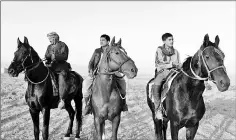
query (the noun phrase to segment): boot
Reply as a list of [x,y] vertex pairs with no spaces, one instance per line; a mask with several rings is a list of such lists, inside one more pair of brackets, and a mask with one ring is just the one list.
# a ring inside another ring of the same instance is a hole
[[64,100],[60,99],[60,101],[58,107],[58,108],[62,110],[63,109],[65,109],[65,105]]
[[59,93],[60,101],[58,105],[58,108],[61,109],[65,109],[65,102],[66,96],[68,89],[64,89],[63,87],[66,83],[65,79],[64,75],[65,77],[65,72],[63,71],[59,73],[58,72],[58,76],[57,79],[58,77],[57,83],[58,81],[57,86],[58,84],[58,89]]
[[123,112],[128,111],[128,107],[126,103],[126,99],[123,99],[122,111],[125,111]]
[[161,119],[162,121],[163,117],[162,110],[161,111],[160,103],[161,101],[160,96],[160,92],[161,86],[159,85],[153,85],[153,92],[154,100],[155,110],[155,114],[157,119]]
[[57,82],[56,77],[54,73],[50,74],[53,90],[53,94],[54,96],[58,96],[59,94],[59,86]]
[[84,111],[83,116],[85,116],[89,114],[91,114],[91,107],[89,99],[90,99],[90,96],[84,98],[85,102],[85,106],[86,104]]

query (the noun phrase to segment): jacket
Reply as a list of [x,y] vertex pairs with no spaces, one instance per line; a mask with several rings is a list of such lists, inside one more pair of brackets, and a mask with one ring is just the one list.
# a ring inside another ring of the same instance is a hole
[[50,61],[49,62],[53,61],[52,66],[51,64],[51,68],[55,71],[59,72],[63,70],[64,70],[68,71],[70,68],[70,64],[66,62],[68,58],[69,51],[68,47],[64,42],[60,41],[53,45],[51,43],[48,47],[46,52],[45,55],[46,60]]
[[157,72],[161,72],[159,71],[166,69],[171,68],[173,67],[173,63],[172,65],[173,61],[175,63],[180,63],[180,59],[178,51],[175,48],[174,50],[174,54],[171,56],[167,56],[166,55],[167,59],[168,60],[164,61],[164,54],[162,52],[161,48],[158,47],[156,52],[155,59],[155,66],[157,70]]
[[96,49],[95,50],[89,62],[88,69],[88,73],[91,69],[94,73],[95,68],[96,69],[101,58],[101,53],[102,55],[103,51],[102,47]]

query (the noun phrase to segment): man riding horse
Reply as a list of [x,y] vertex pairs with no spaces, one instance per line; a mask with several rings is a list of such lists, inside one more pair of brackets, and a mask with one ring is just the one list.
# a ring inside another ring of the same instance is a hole
[[55,32],[50,32],[52,33],[48,33],[47,36],[51,44],[48,47],[45,55],[46,63],[45,63],[51,70],[57,74],[58,78],[58,84],[56,84],[56,86],[58,85],[60,100],[58,107],[58,108],[63,109],[64,109],[65,101],[67,92],[65,87],[63,86],[66,85],[66,81],[65,80],[68,74],[68,72],[71,68],[69,63],[67,62],[69,51],[68,47],[64,42],[60,41],[59,40],[59,35]]
[[[84,115],[86,115],[91,113],[91,107],[90,98],[92,94],[91,88],[92,86],[93,80],[95,79],[95,75],[96,75],[100,64],[102,59],[103,53],[104,55],[106,51],[109,46],[110,38],[108,35],[104,34],[100,36],[100,43],[101,47],[100,48],[96,48],[89,62],[88,68],[89,76],[84,80],[83,85],[83,93],[86,106],[84,111]],[[116,80],[121,88],[120,90],[123,97],[125,97],[126,93],[126,83],[123,77]],[[125,98],[124,100],[123,98],[123,104],[122,111],[128,111],[128,109]],[[121,74],[117,72],[116,75],[120,77],[121,75]]]
[[155,60],[156,74],[154,75],[156,75],[152,89],[153,89],[154,103],[155,104],[156,116],[158,119],[162,119],[162,112],[160,107],[161,97],[161,88],[163,81],[168,77],[166,76],[170,73],[170,69],[173,68],[180,68],[181,65],[180,64],[179,54],[177,50],[173,47],[173,35],[169,33],[166,33],[162,35],[163,46],[160,46],[157,48]]

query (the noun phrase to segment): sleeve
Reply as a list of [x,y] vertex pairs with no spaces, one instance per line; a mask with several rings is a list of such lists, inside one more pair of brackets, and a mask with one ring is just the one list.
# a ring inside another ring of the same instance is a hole
[[62,42],[60,44],[59,50],[55,52],[55,59],[58,61],[65,61],[69,58],[68,57],[69,50],[66,44]]
[[51,61],[50,46],[50,44],[47,48],[45,55],[45,59]]
[[97,50],[95,50],[89,62],[88,68],[88,72],[92,69],[93,69],[94,62],[96,51]]
[[176,59],[172,60],[172,63],[176,64],[180,64],[181,63],[180,60],[180,56],[178,51],[176,49],[175,52],[176,56],[174,58]]
[[157,48],[155,62],[155,67],[156,67],[158,71],[164,69],[171,68],[172,67],[172,63],[168,63],[164,62],[162,56],[161,58],[162,54],[161,49],[159,48]]
[[176,49],[177,58],[177,62],[180,63],[181,63],[180,60],[180,56],[178,51]]

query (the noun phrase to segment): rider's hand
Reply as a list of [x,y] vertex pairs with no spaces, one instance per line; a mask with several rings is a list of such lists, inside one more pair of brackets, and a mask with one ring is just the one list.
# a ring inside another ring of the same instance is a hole
[[51,63],[50,60],[46,60],[45,63],[47,65],[49,65]]
[[181,68],[181,64],[179,63],[177,63],[173,62],[172,64],[174,68],[180,69]]
[[55,54],[53,52],[51,55],[51,60],[54,61],[55,61]]

